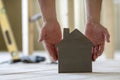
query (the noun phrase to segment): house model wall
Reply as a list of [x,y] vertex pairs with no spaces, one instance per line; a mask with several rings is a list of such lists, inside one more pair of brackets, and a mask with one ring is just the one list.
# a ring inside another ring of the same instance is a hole
[[67,28],[65,28],[64,31],[63,36],[64,34],[63,39],[64,40],[60,40],[62,41],[58,44],[58,52],[59,68],[59,73],[71,73],[86,72],[92,72],[92,55],[91,51],[92,49],[93,43],[82,34],[79,30],[75,29],[73,32],[69,33],[69,29]]

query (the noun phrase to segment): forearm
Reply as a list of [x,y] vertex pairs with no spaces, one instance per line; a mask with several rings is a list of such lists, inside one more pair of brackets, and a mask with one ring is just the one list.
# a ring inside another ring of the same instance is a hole
[[94,21],[99,23],[100,21],[101,8],[102,0],[86,0],[85,4],[86,2],[86,9],[87,21],[94,20]]
[[57,20],[56,15],[55,1],[56,0],[38,0],[40,5],[41,10],[43,18],[43,19],[45,22],[55,20]]

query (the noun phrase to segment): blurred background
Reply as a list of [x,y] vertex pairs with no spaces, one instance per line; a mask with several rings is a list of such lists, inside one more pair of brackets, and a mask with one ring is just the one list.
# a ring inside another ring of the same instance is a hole
[[[12,31],[15,38],[15,41],[17,45],[18,50],[20,53],[30,55],[37,52],[38,54],[40,53],[44,54],[44,51],[46,51],[43,47],[42,43],[40,43],[38,42],[39,34],[38,28],[36,26],[42,27],[42,19],[37,20],[39,24],[36,24],[36,20],[35,22],[31,22],[30,20],[32,17],[33,16],[37,14],[41,14],[40,8],[38,2],[38,0],[3,0],[4,6],[5,7],[9,22],[11,26]],[[102,6],[101,19],[101,24],[105,26],[109,31],[111,36],[111,42],[106,45],[104,54],[104,58],[107,59],[116,59],[120,54],[120,35],[119,37],[120,31],[120,0],[103,0]],[[69,27],[71,31],[77,28],[83,33],[84,33],[85,25],[85,19],[86,21],[85,12],[85,1],[83,0],[56,0],[56,5],[57,17],[62,29],[66,27]],[[5,43],[5,40],[1,31],[0,32],[0,55],[2,55],[6,53],[8,54],[9,53],[7,47]],[[117,56],[115,56],[116,54]],[[2,59],[4,59],[3,57]],[[1,28],[0,29],[1,30]]]

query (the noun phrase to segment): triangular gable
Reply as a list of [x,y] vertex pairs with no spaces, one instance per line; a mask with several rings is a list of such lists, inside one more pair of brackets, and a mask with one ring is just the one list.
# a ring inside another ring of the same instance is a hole
[[93,46],[95,45],[83,34],[77,29],[76,29],[70,33],[69,32],[69,36],[68,34],[63,40],[62,39],[58,45],[63,42],[67,40],[73,40],[77,39],[81,41],[83,43],[88,43],[88,45]]
[[[79,39],[81,41],[85,41],[83,42],[90,43],[93,47],[94,44],[83,34],[77,29],[76,29],[70,33],[65,39],[67,40],[67,39],[71,40],[72,39]],[[64,40],[64,39],[63,38],[63,40]]]

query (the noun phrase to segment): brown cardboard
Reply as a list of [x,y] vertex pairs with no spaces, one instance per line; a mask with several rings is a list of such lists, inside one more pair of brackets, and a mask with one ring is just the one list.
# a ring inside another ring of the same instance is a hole
[[64,29],[64,35],[63,33],[64,37],[63,39],[58,45],[58,52],[59,68],[59,73],[75,73],[88,72],[92,72],[92,55],[91,51],[92,49],[93,43],[82,34],[79,30],[75,29],[73,32],[69,33],[69,29],[67,28]]

